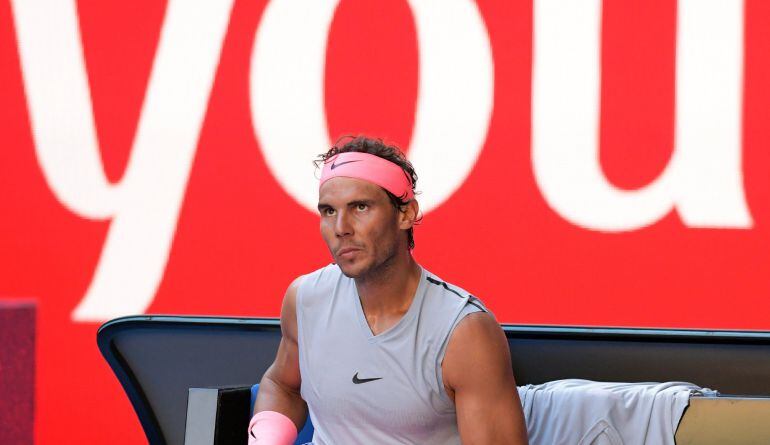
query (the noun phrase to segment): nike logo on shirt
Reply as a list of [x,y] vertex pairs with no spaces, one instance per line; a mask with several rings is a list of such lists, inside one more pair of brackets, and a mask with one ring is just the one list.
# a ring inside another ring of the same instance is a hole
[[359,379],[358,376],[358,372],[356,372],[351,381],[355,384],[361,384],[381,379],[383,378],[371,378]]

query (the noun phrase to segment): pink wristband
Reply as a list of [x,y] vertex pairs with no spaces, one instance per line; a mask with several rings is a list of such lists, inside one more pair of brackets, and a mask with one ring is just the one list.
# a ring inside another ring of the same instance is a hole
[[251,420],[248,428],[249,436],[249,445],[292,445],[296,439],[298,432],[292,420],[283,414],[275,411],[261,411],[254,415]]

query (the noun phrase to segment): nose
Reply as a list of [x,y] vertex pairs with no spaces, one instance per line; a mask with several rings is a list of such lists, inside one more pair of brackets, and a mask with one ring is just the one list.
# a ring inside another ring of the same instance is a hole
[[353,233],[352,225],[350,223],[348,213],[345,211],[339,211],[335,223],[334,229],[336,237],[343,237],[349,235]]

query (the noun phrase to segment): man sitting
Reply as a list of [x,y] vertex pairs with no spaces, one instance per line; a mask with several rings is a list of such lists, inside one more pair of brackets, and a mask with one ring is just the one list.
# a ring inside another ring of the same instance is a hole
[[414,195],[417,176],[411,164],[397,148],[372,139],[356,137],[337,144],[317,160],[322,169],[319,192],[320,232],[335,262],[294,280],[284,296],[281,313],[282,338],[275,360],[262,379],[249,432],[251,444],[292,444],[309,411],[315,428],[313,445],[343,444],[527,444],[527,440],[521,405],[513,375],[507,339],[494,317],[477,297],[429,272],[414,260],[411,251],[414,246],[413,227],[418,219],[419,207]]

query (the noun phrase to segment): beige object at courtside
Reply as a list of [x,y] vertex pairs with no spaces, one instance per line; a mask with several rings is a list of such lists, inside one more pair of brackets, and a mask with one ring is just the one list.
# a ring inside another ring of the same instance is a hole
[[770,444],[770,398],[718,397],[704,397],[692,396],[688,407],[683,416],[675,436],[676,445],[688,445],[695,444],[699,445],[752,444]]

